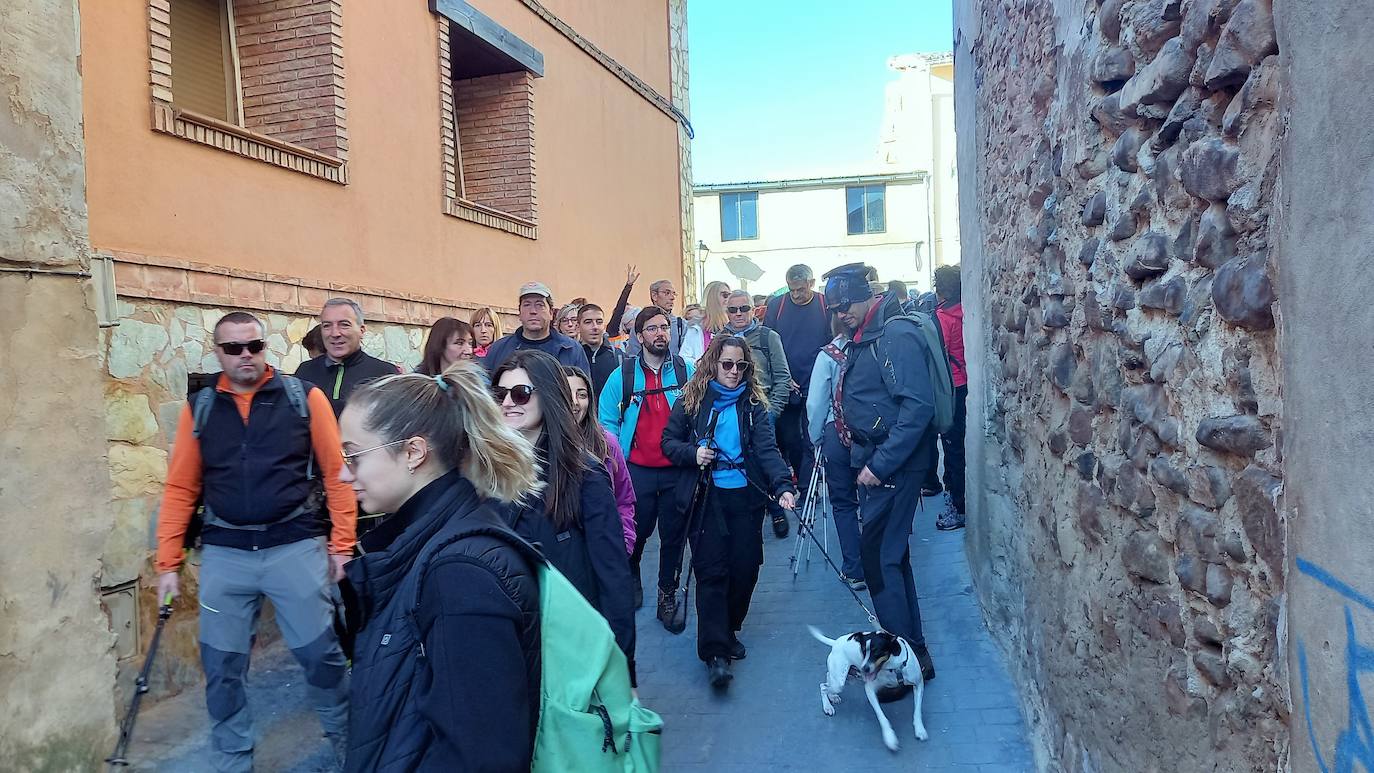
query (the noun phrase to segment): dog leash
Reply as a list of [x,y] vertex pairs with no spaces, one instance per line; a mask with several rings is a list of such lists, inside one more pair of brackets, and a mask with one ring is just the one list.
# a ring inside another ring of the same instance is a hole
[[[845,575],[821,544],[812,527],[805,524],[803,520],[798,517],[798,528],[808,535],[837,577],[850,593],[871,624],[877,626],[878,630],[886,632],[876,616],[862,600],[857,591],[845,581]],[[764,494],[765,498],[771,501],[772,497],[770,493],[749,476],[747,470],[740,468],[747,483]]]

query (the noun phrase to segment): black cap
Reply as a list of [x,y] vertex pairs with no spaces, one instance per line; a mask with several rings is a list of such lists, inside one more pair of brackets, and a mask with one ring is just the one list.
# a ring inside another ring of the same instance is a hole
[[868,281],[869,269],[864,263],[858,262],[840,266],[826,273],[825,300],[828,306],[835,307],[863,301],[873,297],[873,293]]

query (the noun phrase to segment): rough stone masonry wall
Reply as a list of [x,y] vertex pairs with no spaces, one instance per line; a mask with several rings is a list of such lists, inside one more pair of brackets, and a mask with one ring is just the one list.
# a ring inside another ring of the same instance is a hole
[[[0,124],[0,529],[5,545],[0,570],[0,770],[19,771],[94,771],[113,743],[115,709],[110,685],[115,666],[109,622],[100,607],[96,581],[103,535],[108,526],[109,485],[102,442],[96,318],[84,274],[89,264],[76,0],[5,0],[0,6]],[[27,267],[50,273],[22,274]]]
[[974,504],[970,546],[980,592],[1020,671],[1044,767],[1072,771],[1259,771],[1279,769],[1287,758],[1287,696],[1280,635],[1285,575],[1285,531],[1274,502],[1281,486],[1279,369],[1269,255],[1270,219],[1282,122],[1276,41],[1269,0],[969,0],[960,3],[959,68],[972,76],[961,91],[961,142],[976,142],[962,210],[977,221],[965,278],[977,319],[969,345],[976,359],[971,432],[982,431],[970,473]]
[[[121,299],[118,304],[119,325],[102,331],[105,431],[113,493],[113,526],[108,532],[102,558],[101,584],[108,588],[142,578],[140,609],[143,633],[151,632],[156,619],[155,572],[152,564],[156,515],[166,477],[169,456],[181,409],[186,404],[189,373],[213,373],[221,370],[211,346],[214,322],[233,309],[179,304],[151,299]],[[183,596],[164,634],[151,680],[154,699],[199,683],[201,679],[197,639],[196,594],[197,565],[194,559],[188,574],[183,574]],[[291,373],[307,357],[299,342],[317,320],[306,315],[255,312],[266,326],[267,358],[270,365]],[[364,337],[364,351],[410,369],[418,364],[426,330],[418,326],[370,322]],[[133,657],[121,663],[121,683],[129,681],[142,660]]]

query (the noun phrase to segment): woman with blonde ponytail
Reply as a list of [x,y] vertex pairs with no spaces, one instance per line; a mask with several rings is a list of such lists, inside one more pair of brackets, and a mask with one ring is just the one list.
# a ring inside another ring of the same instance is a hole
[[440,375],[407,374],[382,377],[355,390],[340,420],[344,465],[340,478],[351,485],[366,511],[391,515],[359,541],[359,556],[348,562],[343,590],[350,629],[356,632],[346,770],[529,770],[540,703],[539,554],[508,529],[497,509],[541,490],[533,446],[503,421],[479,365],[461,361]]

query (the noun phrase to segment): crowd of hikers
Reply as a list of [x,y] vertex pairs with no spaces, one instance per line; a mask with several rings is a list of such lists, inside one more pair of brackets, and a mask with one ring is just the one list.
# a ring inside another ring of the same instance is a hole
[[267,364],[263,323],[247,311],[229,312],[213,328],[218,380],[189,394],[176,433],[156,531],[159,598],[178,596],[186,551],[198,548],[199,637],[215,770],[251,771],[254,737],[245,681],[263,598],[271,600],[283,639],[304,668],[308,692],[341,768],[348,771],[451,770],[472,771],[654,769],[661,722],[635,699],[636,610],[646,603],[641,562],[655,532],[659,553],[649,598],[665,628],[681,634],[687,619],[683,575],[695,576],[696,649],[711,687],[724,691],[748,649],[740,638],[764,557],[764,531],[787,538],[815,469],[824,469],[840,547],[841,581],[856,593],[867,591],[881,627],[909,642],[927,680],[935,675],[923,635],[908,545],[918,500],[939,496],[938,528],[963,527],[965,370],[958,266],[937,269],[934,292],[920,297],[856,262],[826,272],[823,293],[810,266],[791,266],[784,291],[766,299],[715,281],[681,311],[672,281],[653,281],[642,309],[630,303],[640,273],[632,266],[610,311],[581,297],[559,307],[547,285],[529,281],[516,292],[518,328],[506,334],[501,316],[488,308],[434,322],[413,373],[363,352],[365,313],[353,299],[330,299],[303,343],[311,355],[291,376]]

